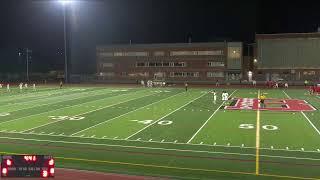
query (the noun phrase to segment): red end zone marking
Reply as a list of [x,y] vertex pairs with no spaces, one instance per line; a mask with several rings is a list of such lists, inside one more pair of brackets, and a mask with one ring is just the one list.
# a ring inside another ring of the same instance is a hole
[[233,110],[258,110],[281,111],[315,111],[316,109],[306,101],[305,100],[289,99],[266,99],[265,102],[266,108],[259,108],[259,100],[256,98],[236,98],[238,99],[233,99],[233,101],[230,106],[225,106],[224,109]]

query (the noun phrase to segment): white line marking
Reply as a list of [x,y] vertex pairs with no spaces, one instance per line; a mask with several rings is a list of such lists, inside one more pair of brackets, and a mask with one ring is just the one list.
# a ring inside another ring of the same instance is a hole
[[[104,108],[100,108],[85,112],[80,114],[74,115],[75,116],[80,116],[94,112],[107,108],[111,106],[116,106],[116,105],[130,101],[131,101],[141,98],[148,96],[154,95],[152,94],[149,95],[147,95],[140,97],[127,100],[115,103],[116,104],[112,104],[102,107]],[[39,128],[50,124],[57,123],[61,121],[65,121],[63,118],[62,120],[52,121],[35,127],[22,131],[23,132],[25,132]],[[76,105],[72,106],[69,107],[71,107],[78,106]],[[71,136],[75,134],[77,134],[75,133],[73,134],[71,134]],[[83,131],[78,131],[81,132]],[[90,102],[92,102],[91,100]],[[85,103],[87,103],[86,101]],[[83,104],[82,102],[81,104]]]
[[142,138],[137,138],[137,142],[138,141]]
[[212,145],[216,146],[218,144],[216,142]]
[[[117,147],[131,148],[140,149],[159,150],[169,151],[186,152],[202,153],[215,154],[237,155],[244,156],[250,156],[254,157],[257,155],[253,154],[231,153],[226,152],[208,151],[189,150],[187,149],[174,149],[150,147],[136,146],[120,145],[108,144],[88,143],[82,142],[66,141],[56,140],[30,139],[22,138],[2,137],[0,137],[0,139],[10,139],[15,140],[32,141],[41,142],[60,143],[69,144],[88,145],[98,146]],[[310,158],[304,158],[285,156],[277,156],[263,155],[259,155],[265,157],[270,157],[288,159],[294,159],[305,160],[320,161],[320,159]]]
[[161,142],[164,142],[166,140],[162,139]]
[[[310,125],[314,128],[316,132],[320,135],[320,132],[312,122],[306,115],[303,111],[300,111],[302,115],[306,118]],[[290,99],[292,98],[284,91],[283,91],[286,96]]]
[[78,137],[82,137],[86,135],[84,134],[83,134]]
[[107,138],[107,136],[103,136],[102,138],[105,139],[103,138]]
[[[112,118],[102,122],[89,127],[79,131],[72,134],[71,135],[71,136],[85,131],[89,129],[93,128],[100,125],[111,121],[120,117],[124,116],[128,114],[139,110],[144,108],[155,104],[165,100],[169,98],[175,97],[176,96],[182,93],[177,93],[179,94],[176,94],[172,96],[170,96],[166,98],[152,103],[142,107],[136,109],[120,115],[116,117]],[[152,93],[150,96],[153,95]],[[145,97],[144,95],[143,97]]]
[[52,132],[47,135],[51,135],[55,133],[53,132]]
[[116,139],[119,137],[117,136],[115,137],[113,138]]
[[178,141],[179,140],[175,140],[174,143],[177,143]]
[[149,141],[152,141],[152,139],[149,139]]
[[205,95],[207,94],[202,94],[202,95],[188,102],[182,106],[178,108],[173,111],[172,111],[164,116],[160,118],[152,123],[146,126],[135,133],[127,137],[126,140],[127,140],[139,133],[151,126],[161,120],[172,114],[188,105],[198,99],[204,96]]
[[65,133],[61,133],[61,134],[58,135],[60,136],[65,135],[63,134]]
[[198,143],[201,145],[204,143],[202,142]]
[[302,151],[304,151],[304,148],[301,148]]
[[[213,113],[205,122],[197,131],[188,141],[187,143],[190,143],[196,136],[204,127],[209,121],[218,111],[223,105],[225,103],[223,102]],[[237,90],[236,90],[232,92],[228,98],[232,96]]]

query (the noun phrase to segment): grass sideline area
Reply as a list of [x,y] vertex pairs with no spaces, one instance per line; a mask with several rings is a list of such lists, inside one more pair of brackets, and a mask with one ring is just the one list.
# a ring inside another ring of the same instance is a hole
[[[139,88],[131,87],[73,86],[60,89],[53,86],[41,86],[34,92],[31,88],[22,92],[14,88],[8,94],[3,87],[0,92],[0,154],[49,154],[55,156],[57,167],[137,175],[164,177],[175,179],[220,179],[225,180],[238,179],[257,180],[292,179],[311,180],[320,179],[320,116],[319,112],[320,100],[318,96],[307,95],[305,89],[286,89],[231,88],[227,89],[191,88],[186,93],[184,88]],[[256,99],[261,93],[265,94],[267,98],[304,100],[317,109],[313,111],[271,111],[238,109],[240,110],[227,110],[223,108],[225,104],[221,100],[221,93],[224,89],[229,93],[230,99],[226,104],[230,104],[233,98],[247,98]],[[213,89],[218,93],[217,101],[213,103]]]

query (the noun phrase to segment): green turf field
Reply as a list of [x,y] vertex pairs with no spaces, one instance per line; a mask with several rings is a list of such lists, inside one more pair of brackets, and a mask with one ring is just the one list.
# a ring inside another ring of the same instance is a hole
[[[217,89],[218,95],[217,103],[213,101],[212,89],[189,89],[188,93],[181,88],[154,88],[82,87],[66,87],[62,89],[47,87],[38,87],[37,91],[29,90],[21,92],[17,89],[13,89],[10,93],[5,92],[4,87],[0,92],[0,153],[45,154],[50,154],[55,157],[57,166],[61,167],[118,173],[165,177],[173,179],[220,179],[224,180],[239,179],[253,180],[280,179],[320,179],[320,114],[318,110],[310,112],[285,112],[242,110],[222,110],[221,89]],[[320,108],[320,97],[307,95],[305,90],[260,89],[226,89],[231,97],[256,98],[261,92],[266,93],[268,98],[293,99],[305,100],[316,108]]]

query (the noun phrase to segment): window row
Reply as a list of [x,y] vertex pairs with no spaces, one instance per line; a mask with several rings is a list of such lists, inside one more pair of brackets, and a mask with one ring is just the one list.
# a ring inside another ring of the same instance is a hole
[[[126,56],[133,57],[146,56],[150,56],[151,54],[154,56],[165,56],[165,52],[163,51],[148,52],[144,51],[141,51],[137,52],[101,52],[98,54],[102,57],[113,57]],[[170,51],[170,56],[220,56],[224,55],[224,51],[222,50],[211,50],[209,51]]]
[[[180,78],[191,77],[200,77],[200,73],[198,72],[170,72],[169,75],[169,77],[173,78],[182,77]],[[120,76],[125,77],[149,77],[149,72],[135,72],[129,73],[125,72],[121,72],[120,75]],[[207,77],[217,78],[221,78],[225,77],[225,73],[223,72],[207,72]],[[102,76],[107,77],[114,77],[116,74],[113,72],[102,72],[98,75]],[[229,77],[232,79],[238,79],[235,77],[239,75],[234,75]],[[164,78],[166,75],[166,73],[164,72],[162,74]],[[231,77],[235,76],[234,77],[234,78]]]
[[186,63],[184,62],[137,62],[136,65],[136,67],[186,67]]
[[199,77],[199,72],[170,72],[170,77]]

